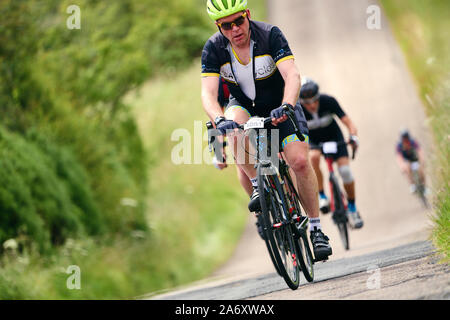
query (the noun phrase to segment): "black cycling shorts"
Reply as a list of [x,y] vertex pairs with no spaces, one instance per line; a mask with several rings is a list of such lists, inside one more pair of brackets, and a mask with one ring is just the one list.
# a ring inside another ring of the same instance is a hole
[[[331,155],[332,157],[335,161],[338,159],[342,157],[349,157],[349,155],[346,144],[338,144],[337,149],[337,153]],[[311,148],[316,148],[318,147],[318,143],[316,142],[310,141],[310,144]],[[343,140],[340,140],[335,142],[339,143],[343,143],[345,141]]]

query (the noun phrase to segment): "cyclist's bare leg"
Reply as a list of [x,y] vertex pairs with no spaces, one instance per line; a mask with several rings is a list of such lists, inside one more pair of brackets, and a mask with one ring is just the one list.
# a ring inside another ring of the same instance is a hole
[[[355,182],[354,180],[350,183],[344,183],[344,188],[346,192],[348,199],[355,199]],[[338,158],[336,162],[337,162],[338,167],[347,166],[345,165],[349,166],[349,158],[347,157],[340,157],[342,158]]]
[[318,190],[323,190],[323,176],[320,167],[321,150],[310,150],[310,157],[312,166],[316,174],[318,182]]
[[251,196],[253,189],[251,182],[245,172],[238,166],[236,166],[238,178],[240,182],[241,186],[242,186],[249,196]]
[[408,165],[406,166],[405,173],[410,184],[414,184],[415,183],[413,178],[412,171],[410,167],[411,164],[408,161]]
[[[228,142],[233,155],[237,166],[250,178],[256,178],[256,169],[254,168],[254,164],[250,163],[248,155],[244,150],[244,146],[242,144],[243,141],[241,132],[238,131],[228,135]],[[243,124],[249,119],[249,115],[241,109],[237,108],[234,108],[225,112],[225,117],[238,123],[239,124]],[[244,189],[247,191],[246,187],[243,185]]]
[[309,157],[309,147],[307,143],[298,141],[288,143],[284,148],[284,154],[289,165],[293,169],[297,181],[297,185],[301,202],[309,218],[319,218],[318,191],[317,177],[312,167]]

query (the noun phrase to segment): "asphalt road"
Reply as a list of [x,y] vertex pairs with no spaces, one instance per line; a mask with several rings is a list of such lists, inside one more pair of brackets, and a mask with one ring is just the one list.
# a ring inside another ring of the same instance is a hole
[[[289,298],[298,299],[311,299],[311,296],[304,293],[303,287],[312,287],[322,282],[332,283],[334,280],[362,272],[366,275],[364,281],[358,290],[366,291],[375,290],[381,288],[384,275],[382,269],[394,265],[427,257],[433,254],[433,248],[429,241],[421,241],[399,247],[380,251],[360,256],[340,259],[322,263],[315,264],[315,275],[314,283],[308,284],[302,275],[300,287],[295,291],[290,290],[281,278],[274,272],[258,276],[220,284],[216,283],[212,283],[207,286],[202,286],[198,288],[186,289],[180,292],[170,293],[154,297],[154,299],[185,300],[228,300],[247,299],[251,298],[262,299],[266,298],[270,299],[274,299],[274,293],[280,294],[280,298],[285,299]],[[444,270],[445,287],[441,292],[440,298],[450,298],[450,280],[449,273],[450,269],[447,266]],[[376,273],[379,268],[380,279],[380,283],[379,287],[371,280],[371,276]],[[282,295],[283,292],[288,295]]]
[[[297,299],[302,298],[301,292],[325,285],[329,288],[313,293],[317,299],[344,298],[352,283],[341,280],[353,275],[368,278],[367,268],[377,266],[383,276],[384,268],[406,268],[403,274],[413,274],[421,270],[430,276],[420,295],[408,298],[433,297],[447,298],[450,285],[448,267],[435,265],[436,269],[424,267],[433,249],[428,240],[431,228],[430,218],[433,212],[424,210],[417,198],[409,193],[408,184],[396,165],[394,149],[400,128],[407,126],[428,154],[432,147],[425,116],[416,88],[399,47],[381,10],[380,29],[371,30],[367,26],[368,15],[367,7],[379,4],[373,0],[279,0],[268,1],[269,22],[280,27],[289,42],[302,76],[308,76],[320,83],[321,91],[335,97],[359,129],[360,146],[356,159],[350,164],[356,180],[357,205],[365,222],[363,229],[350,232],[350,252],[343,249],[336,227],[332,223],[330,215],[321,216],[323,229],[330,238],[333,254],[328,262],[315,264],[315,283],[309,284],[294,291],[288,289],[282,278],[275,275],[263,242],[257,235],[253,217],[249,217],[248,225],[234,254],[229,261],[206,280],[191,287],[153,297],[157,299],[244,299],[248,298]],[[421,275],[414,281],[406,281],[402,290],[409,293],[415,290]],[[361,292],[379,293],[360,297],[382,299],[381,290],[365,289]],[[391,284],[395,282],[396,272],[388,269],[385,273]],[[433,291],[435,287],[443,288],[438,292]],[[407,266],[401,265],[409,261],[413,264]],[[437,278],[433,277],[434,272],[441,275]],[[394,286],[390,290],[401,288]],[[394,294],[386,297],[398,297]],[[231,169],[229,174],[236,174]]]

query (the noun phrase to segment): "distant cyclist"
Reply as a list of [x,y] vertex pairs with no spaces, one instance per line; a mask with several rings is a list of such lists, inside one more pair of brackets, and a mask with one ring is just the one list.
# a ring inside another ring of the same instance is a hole
[[[400,131],[400,139],[396,146],[397,161],[403,174],[407,176],[408,180],[410,183],[410,192],[412,193],[416,192],[416,186],[413,179],[411,168],[411,162],[418,162],[421,164],[418,171],[422,184],[425,185],[424,163],[424,159],[421,148],[416,140],[412,138],[408,130],[404,129]],[[427,189],[424,190],[428,193]]]
[[[305,78],[301,88],[300,99],[307,121],[310,135],[310,145],[317,145],[321,143],[330,141],[343,142],[344,138],[342,133],[334,117],[335,114],[340,120],[349,130],[351,145],[355,151],[358,146],[357,129],[350,118],[342,109],[336,99],[328,95],[320,94],[318,84],[310,79]],[[338,166],[338,170],[343,181],[344,186],[348,199],[348,215],[351,228],[362,228],[363,222],[357,210],[355,202],[355,182],[349,164],[349,158],[346,145],[339,145],[337,154],[333,156]],[[314,149],[310,153],[311,161],[317,176],[319,188],[319,206],[322,212],[327,212],[329,209],[329,201],[324,192],[323,181],[323,176],[320,167],[321,150]]]

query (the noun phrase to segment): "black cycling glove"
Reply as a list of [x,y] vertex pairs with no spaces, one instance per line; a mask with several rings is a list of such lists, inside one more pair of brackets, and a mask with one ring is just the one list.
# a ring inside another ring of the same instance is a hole
[[271,117],[277,119],[281,118],[285,113],[285,107],[286,105],[289,109],[293,110],[293,106],[287,103],[284,103],[283,105],[277,108],[272,110],[270,114]]
[[216,124],[216,129],[218,129],[221,133],[225,135],[227,130],[231,130],[239,127],[239,124],[231,120],[222,120]]
[[350,138],[350,143],[355,149],[359,147],[359,140],[357,136],[351,135]]

